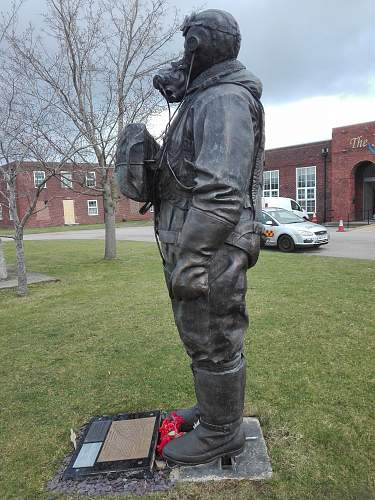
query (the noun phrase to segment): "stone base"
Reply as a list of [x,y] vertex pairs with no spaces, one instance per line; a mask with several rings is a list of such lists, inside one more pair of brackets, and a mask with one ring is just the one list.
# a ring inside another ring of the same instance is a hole
[[235,480],[260,480],[269,479],[272,475],[272,469],[266,446],[260,425],[258,419],[250,417],[244,417],[244,427],[246,438],[247,438],[244,451],[236,459],[226,460],[221,458],[208,464],[193,466],[184,466],[173,468],[170,474],[169,480],[189,482],[200,482],[226,480],[230,479]]
[[[265,443],[259,422],[256,418],[244,417],[244,424],[245,434],[248,438],[244,452],[236,458],[236,462],[234,468],[230,464],[222,463],[221,459],[209,464],[192,467],[180,467],[169,469],[163,460],[158,461],[162,466],[159,471],[155,466],[150,477],[140,479],[130,478],[123,472],[114,475],[110,474],[101,474],[97,476],[87,476],[78,481],[74,479],[65,479],[64,473],[77,452],[73,451],[67,455],[56,474],[47,484],[47,489],[57,494],[63,494],[76,497],[78,495],[100,496],[143,495],[167,491],[173,488],[178,481],[193,482],[200,482],[217,480],[262,480],[269,479],[272,475],[272,470]],[[88,428],[88,423],[77,433],[80,440]]]
[[[41,283],[51,282],[55,282],[59,281],[58,279],[50,276],[38,273],[34,273],[30,272],[32,273],[27,273],[27,283],[28,285],[32,284]],[[15,288],[18,286],[18,282],[17,277],[15,272],[9,271],[8,278],[5,280],[0,280],[0,289]]]

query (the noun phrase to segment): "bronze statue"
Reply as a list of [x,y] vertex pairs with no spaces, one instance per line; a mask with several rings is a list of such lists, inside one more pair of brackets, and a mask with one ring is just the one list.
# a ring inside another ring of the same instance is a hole
[[[142,125],[129,126],[119,140],[117,163],[120,186],[125,194],[147,202],[155,206],[155,230],[163,259],[165,277],[179,334],[192,363],[197,405],[176,411],[184,417],[189,432],[165,445],[163,454],[168,461],[179,464],[199,464],[209,462],[221,456],[241,454],[245,441],[242,425],[245,382],[245,362],[243,354],[243,340],[248,324],[245,299],[246,289],[246,272],[258,260],[260,240],[260,211],[264,149],[264,114],[260,101],[262,85],[237,59],[241,39],[238,24],[228,12],[210,9],[187,17],[181,29],[185,38],[184,58],[154,77],[154,84],[169,102],[180,102],[179,108],[165,135],[163,144],[155,155],[156,145]],[[145,184],[148,195],[143,194]]]

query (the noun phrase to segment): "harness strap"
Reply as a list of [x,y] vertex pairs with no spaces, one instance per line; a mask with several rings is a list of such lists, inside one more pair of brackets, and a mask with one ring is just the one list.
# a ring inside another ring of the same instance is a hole
[[[225,241],[225,243],[238,247],[247,252],[249,251],[249,244],[247,234],[254,234],[252,233],[260,234],[262,229],[262,225],[254,221],[253,226],[253,230],[248,233],[242,234],[232,231],[228,236]],[[178,244],[181,231],[175,230],[159,230],[158,235],[160,242],[168,244]]]

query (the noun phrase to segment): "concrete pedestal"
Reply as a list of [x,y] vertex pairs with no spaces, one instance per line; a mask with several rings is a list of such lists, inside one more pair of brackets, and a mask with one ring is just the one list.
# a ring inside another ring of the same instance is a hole
[[189,482],[200,482],[224,480],[263,480],[272,477],[272,469],[266,446],[260,425],[258,419],[250,417],[245,417],[243,422],[246,438],[247,438],[244,451],[238,457],[227,462],[221,459],[215,461],[205,465],[176,467],[170,472],[170,480]]
[[[58,279],[53,277],[38,273],[34,273],[30,272],[32,273],[27,273],[27,285],[33,284],[51,282],[55,282],[59,281]],[[18,282],[16,273],[11,270],[8,275],[8,279],[0,281],[0,289],[15,288],[18,286]]]

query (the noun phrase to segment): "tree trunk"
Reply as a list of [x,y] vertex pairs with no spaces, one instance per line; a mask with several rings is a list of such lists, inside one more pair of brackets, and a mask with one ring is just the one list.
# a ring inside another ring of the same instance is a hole
[[116,258],[116,222],[115,218],[116,214],[116,191],[114,181],[112,178],[108,178],[104,185],[103,201],[104,209],[105,233],[105,252],[104,259],[108,260],[112,260]]
[[23,233],[23,228],[17,228],[15,234],[16,255],[17,269],[18,283],[18,287],[17,291],[18,295],[23,296],[27,295],[28,291],[27,282],[27,278],[25,260],[24,252]]
[[0,280],[4,280],[7,279],[7,268],[4,253],[3,248],[3,244],[1,238],[0,241]]

